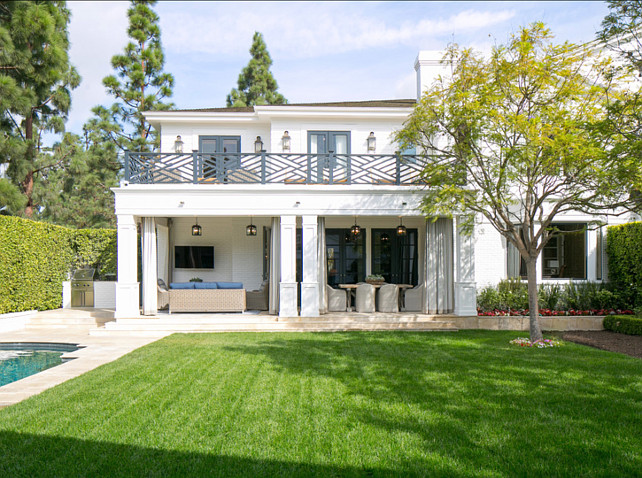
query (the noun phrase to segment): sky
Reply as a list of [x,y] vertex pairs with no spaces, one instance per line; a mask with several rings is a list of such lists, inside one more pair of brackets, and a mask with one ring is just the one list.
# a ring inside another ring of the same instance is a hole
[[[416,94],[416,78],[414,62],[420,50],[442,50],[450,43],[487,51],[493,46],[506,43],[511,33],[534,21],[543,21],[552,30],[558,42],[584,43],[593,40],[608,9],[604,2],[213,2],[161,1],[154,8],[160,18],[161,36],[165,54],[165,70],[175,76],[173,102],[177,108],[225,107],[226,95],[236,86],[239,73],[250,59],[249,49],[254,31],[262,32],[273,61],[271,70],[279,85],[279,90],[291,103],[380,99],[413,98]],[[126,31],[128,2],[71,1],[67,3],[72,13],[69,31],[71,44],[70,57],[82,77],[82,83],[72,94],[72,105],[66,130],[80,133],[95,104],[110,105],[114,100],[106,94],[101,78],[114,73],[109,61],[113,55],[122,53],[128,41]]]

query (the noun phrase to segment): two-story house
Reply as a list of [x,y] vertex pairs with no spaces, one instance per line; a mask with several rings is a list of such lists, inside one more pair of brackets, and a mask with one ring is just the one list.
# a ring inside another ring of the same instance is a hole
[[[487,284],[520,274],[519,258],[498,233],[482,222],[472,237],[461,233],[456,218],[425,218],[420,211],[422,159],[415,151],[401,151],[391,138],[412,112],[415,99],[162,111],[146,112],[146,119],[161,133],[160,153],[127,153],[125,179],[114,191],[118,230],[118,279],[116,294],[116,318],[135,317],[140,313],[137,267],[137,230],[139,223],[142,239],[142,311],[146,316],[157,312],[157,279],[181,283],[197,277],[205,281],[236,281],[249,291],[268,281],[270,313],[285,316],[320,316],[327,311],[327,287],[361,282],[370,274],[383,275],[387,282],[414,286],[421,296],[419,312],[476,315],[476,284]],[[603,232],[584,229],[586,215],[569,215],[559,227],[577,231],[551,243],[544,251],[539,269],[541,280],[598,280],[604,277]],[[421,52],[415,64],[418,96],[442,69],[440,52]]]

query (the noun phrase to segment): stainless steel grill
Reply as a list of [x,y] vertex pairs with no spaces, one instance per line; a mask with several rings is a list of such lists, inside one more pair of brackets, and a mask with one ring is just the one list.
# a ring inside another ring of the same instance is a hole
[[89,269],[78,269],[74,271],[71,281],[71,307],[94,307],[94,279],[95,269],[91,268]]

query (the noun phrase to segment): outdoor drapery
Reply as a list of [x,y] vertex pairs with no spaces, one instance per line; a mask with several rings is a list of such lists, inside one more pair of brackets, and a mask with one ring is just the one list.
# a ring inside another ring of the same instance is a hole
[[516,278],[520,277],[520,272],[521,258],[520,254],[518,250],[513,244],[506,240],[507,246],[507,276],[510,278]]
[[453,273],[454,264],[453,259],[453,223],[451,219],[439,218],[436,222],[428,221],[426,227],[425,281],[426,291],[424,298],[423,312],[428,314],[451,313],[454,308]]
[[280,217],[272,217],[271,230],[269,266],[269,313],[274,315],[279,313],[279,298],[280,276]]
[[328,313],[327,294],[326,286],[327,282],[326,249],[325,232],[325,217],[319,217],[318,220],[318,272],[319,294],[319,313],[324,314]]
[[158,224],[156,225],[157,235],[157,258],[158,262],[157,267],[157,277],[162,280],[167,284],[169,284],[169,227]]
[[143,302],[143,315],[155,315],[157,312],[157,258],[156,235],[155,219],[152,217],[144,217],[142,220],[142,256]]

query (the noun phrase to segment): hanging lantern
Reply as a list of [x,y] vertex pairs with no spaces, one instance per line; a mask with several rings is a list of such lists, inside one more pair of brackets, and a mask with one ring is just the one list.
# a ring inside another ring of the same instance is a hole
[[407,232],[407,230],[405,226],[403,225],[403,221],[401,217],[400,218],[400,224],[401,225],[397,226],[397,235],[400,236],[405,236]]
[[290,150],[291,137],[289,135],[289,131],[288,133],[287,129],[282,137],[282,148],[284,152],[289,152]]
[[380,241],[383,243],[388,243],[390,238],[389,239],[389,235],[386,233],[382,233],[380,237]]
[[354,238],[358,237],[361,231],[361,227],[357,224],[356,219],[356,215],[355,218],[355,223],[350,230],[351,233]]
[[251,221],[249,225],[246,226],[246,236],[256,236],[257,234],[257,229],[256,225],[253,224],[253,219],[251,216]]
[[180,135],[177,135],[174,145],[174,149],[175,153],[182,154],[183,152],[183,146],[184,144],[182,140]]
[[192,227],[192,236],[202,236],[202,228],[198,223],[196,218],[196,225],[195,223]]

